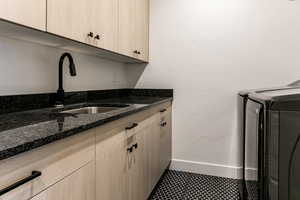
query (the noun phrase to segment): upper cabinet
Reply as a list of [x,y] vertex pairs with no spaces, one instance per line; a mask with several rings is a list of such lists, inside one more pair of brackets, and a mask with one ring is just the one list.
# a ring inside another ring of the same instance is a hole
[[118,51],[118,18],[119,14],[118,12],[119,0],[93,0],[93,6],[92,11],[94,23],[93,24],[93,30],[95,33],[96,41],[95,41],[97,46],[101,48],[116,52]]
[[82,0],[76,0],[76,3],[72,0],[47,0],[47,31],[54,34],[58,35],[78,41],[85,43],[92,44],[94,41],[95,34],[93,31],[93,24],[95,21],[93,18],[91,11],[93,9],[93,5],[90,1]]
[[0,18],[6,20],[26,26],[45,31],[46,29],[46,0],[1,0],[0,3]]
[[55,34],[91,45],[112,51],[117,51],[118,47],[118,0],[92,0],[88,1],[84,0],[78,0],[75,2],[72,0],[48,0],[47,25],[47,31],[51,33]]
[[135,36],[134,40],[136,44],[135,45],[136,49],[134,51],[135,54],[137,54],[136,58],[146,61],[148,61],[149,47],[149,0],[136,0],[136,7],[135,11],[136,15],[135,20],[136,27],[135,28]]
[[93,50],[98,50],[92,47],[100,48],[99,51],[103,54],[115,55],[135,62],[148,62],[149,22],[149,0],[75,0],[0,0],[0,18],[29,27],[46,31],[53,34],[48,38],[59,36],[73,40],[68,42],[78,41],[89,46],[85,46]]
[[119,52],[125,55],[146,61],[148,61],[149,35],[149,0],[120,0],[119,5]]

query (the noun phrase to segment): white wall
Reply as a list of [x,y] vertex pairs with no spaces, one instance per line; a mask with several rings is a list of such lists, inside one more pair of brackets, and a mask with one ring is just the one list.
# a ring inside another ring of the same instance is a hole
[[[5,38],[0,38],[0,95],[21,94],[52,92],[56,91],[58,86],[58,62],[61,55],[64,51],[54,48],[43,46],[38,44]],[[126,67],[123,64],[98,58],[99,57],[90,56],[77,53],[71,52],[75,61],[77,73],[77,76],[73,77],[69,76],[69,70],[66,64],[64,71],[64,87],[66,91],[74,91],[98,89],[105,89],[122,88],[127,87]]]
[[[215,175],[235,177],[241,164],[239,155],[241,151],[239,143],[241,142],[237,131],[236,114],[236,96],[238,91],[244,89],[283,85],[300,78],[300,1],[278,0],[150,0],[151,4],[150,63],[143,73],[141,69],[131,67],[128,72],[131,80],[137,80],[132,85],[143,88],[175,88],[173,153],[174,162],[172,167],[180,169]],[[136,72],[140,70],[140,74]]]

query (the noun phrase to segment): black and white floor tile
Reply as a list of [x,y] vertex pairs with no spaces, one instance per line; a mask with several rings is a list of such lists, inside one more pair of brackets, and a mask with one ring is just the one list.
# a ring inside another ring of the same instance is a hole
[[149,200],[240,200],[237,180],[232,179],[203,175],[196,174],[184,172],[174,171],[171,170],[167,172],[158,185]]

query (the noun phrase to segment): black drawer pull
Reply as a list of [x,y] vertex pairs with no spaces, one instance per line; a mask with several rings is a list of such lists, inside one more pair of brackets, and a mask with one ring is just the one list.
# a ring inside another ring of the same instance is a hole
[[138,126],[138,124],[136,123],[134,123],[130,126],[125,128],[125,130],[129,130],[134,128]]
[[132,146],[132,147],[136,149],[138,148],[138,143],[137,143]]
[[131,148],[127,148],[127,151],[130,153],[132,153],[133,149],[133,146],[129,147]]
[[19,181],[1,190],[0,191],[0,196],[1,196],[6,193],[7,193],[12,190],[13,190],[22,185],[33,180],[34,179],[42,175],[42,173],[38,171],[32,171],[32,174],[30,176]]
[[162,125],[160,126],[165,127],[167,124],[167,122],[164,122],[160,124]]
[[167,109],[164,109],[160,110],[161,113],[163,113],[167,111]]

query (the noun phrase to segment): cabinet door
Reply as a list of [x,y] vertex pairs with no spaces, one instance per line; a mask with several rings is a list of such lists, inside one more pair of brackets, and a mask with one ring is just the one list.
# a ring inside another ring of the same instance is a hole
[[166,112],[162,114],[161,121],[160,141],[160,152],[161,154],[160,159],[160,163],[161,175],[166,170],[171,160],[172,156],[172,112],[171,108],[168,108]]
[[[109,138],[99,142],[97,142],[96,147],[96,200],[128,200],[128,165],[127,140],[125,136],[125,130]],[[103,134],[99,133],[97,137],[96,141],[99,141]],[[107,133],[108,135],[115,133]]]
[[32,200],[95,200],[95,164],[94,162],[90,162],[90,163],[86,165],[69,176],[57,183],[52,186],[31,199]]
[[141,60],[148,61],[149,47],[149,0],[136,0],[136,6],[135,13],[136,11],[135,22],[135,47],[134,52],[138,52],[135,56]]
[[137,146],[129,156],[130,160],[129,179],[129,199],[132,200],[146,200],[149,194],[149,188],[148,183],[149,185],[148,161],[146,143],[146,137],[148,126],[138,131],[135,136],[131,136],[135,138],[133,144],[134,145],[136,144]]
[[99,34],[99,38],[96,38],[95,41],[98,47],[117,52],[118,48],[118,12],[119,0],[93,0],[94,4],[92,14],[93,12],[93,17],[92,17],[95,21],[94,25],[93,23],[94,28],[93,29],[95,33],[95,36]]
[[119,53],[132,57],[136,57],[136,54],[134,54],[135,44],[135,1],[137,0],[120,0],[119,3],[119,49]]
[[56,34],[68,38],[85,43],[93,44],[94,37],[88,36],[89,32],[92,32],[92,24],[94,23],[94,19],[92,17],[92,12],[91,12],[93,5],[91,2],[84,0],[47,0],[47,31],[51,33]]
[[35,28],[44,31],[46,27],[46,0],[1,0],[0,3],[0,18],[17,23],[23,25]]
[[160,114],[156,113],[152,118],[148,131],[147,130],[146,140],[148,156],[148,160],[149,172],[148,170],[149,176],[149,191],[151,192],[154,188],[160,178],[160,171],[161,173],[160,166],[160,118]]
[[121,54],[123,54],[140,59],[141,60],[148,61],[148,54],[149,32],[149,0],[120,0],[119,7],[119,50]]

